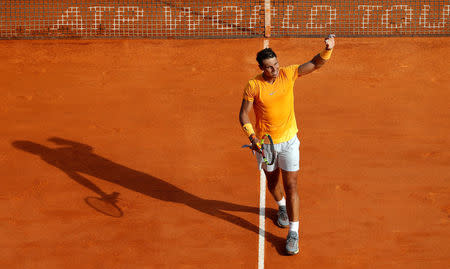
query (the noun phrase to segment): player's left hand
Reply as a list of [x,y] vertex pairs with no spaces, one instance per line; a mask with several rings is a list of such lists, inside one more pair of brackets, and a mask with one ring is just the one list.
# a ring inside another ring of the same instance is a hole
[[326,49],[329,50],[333,49],[335,45],[335,41],[334,39],[335,35],[334,34],[330,34],[326,39],[325,37],[325,41]]

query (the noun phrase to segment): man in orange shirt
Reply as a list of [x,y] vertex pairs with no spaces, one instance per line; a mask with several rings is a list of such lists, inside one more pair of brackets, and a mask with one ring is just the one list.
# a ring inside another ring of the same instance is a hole
[[[295,80],[299,77],[308,74],[321,67],[330,57],[335,44],[334,35],[330,35],[325,40],[325,49],[320,53],[314,56],[312,60],[301,65],[293,65],[285,67],[280,67],[275,53],[271,48],[262,49],[257,55],[257,61],[262,73],[250,80],[245,88],[239,115],[239,119],[244,131],[252,144],[252,149],[256,152],[259,168],[264,170],[268,183],[268,189],[279,205],[277,224],[281,227],[289,227],[286,245],[287,254],[293,255],[299,252],[298,242],[299,210],[299,198],[297,188],[297,180],[299,168],[299,149],[300,143],[296,135],[298,131],[295,118],[293,89]],[[260,140],[265,134],[269,134],[272,138],[275,145],[275,162],[271,165],[264,164],[260,151]],[[253,107],[256,117],[255,132],[249,118],[249,113]],[[279,180],[280,169],[283,182]],[[282,186],[284,185],[285,199]]]

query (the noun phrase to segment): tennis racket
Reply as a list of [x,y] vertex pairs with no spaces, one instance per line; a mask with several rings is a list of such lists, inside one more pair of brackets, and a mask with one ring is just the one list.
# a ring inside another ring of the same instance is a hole
[[[261,153],[263,160],[267,165],[271,165],[274,163],[275,159],[275,152],[273,140],[269,134],[265,134],[260,141],[258,145],[261,151],[260,153]],[[252,146],[250,145],[246,145],[242,146],[244,148],[249,147],[247,148],[252,148]]]
[[[260,139],[261,152],[263,159],[263,160],[267,165],[271,165],[274,163],[275,157],[275,152],[273,140],[269,134],[265,134],[261,140]],[[267,138],[269,143],[265,143],[265,139]]]

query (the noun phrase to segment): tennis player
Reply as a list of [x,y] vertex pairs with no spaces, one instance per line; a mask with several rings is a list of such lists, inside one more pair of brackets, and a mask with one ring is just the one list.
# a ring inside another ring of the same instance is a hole
[[[286,250],[289,255],[293,255],[299,252],[298,242],[299,238],[299,198],[297,188],[297,180],[299,168],[299,149],[300,143],[297,137],[298,130],[295,117],[293,87],[297,78],[313,72],[325,64],[330,58],[335,44],[334,35],[329,35],[325,40],[325,48],[308,62],[301,65],[295,65],[280,67],[276,54],[270,47],[258,52],[256,59],[262,72],[248,81],[244,91],[239,117],[240,122],[245,133],[248,137],[256,154],[259,168],[264,170],[268,183],[268,189],[278,204],[277,223],[279,227],[289,227],[286,245]],[[269,134],[272,138],[275,145],[275,161],[272,165],[268,165],[264,162],[260,152],[260,140],[265,134]],[[253,107],[256,118],[255,129],[251,123],[249,114]],[[278,179],[281,171],[282,181]]]

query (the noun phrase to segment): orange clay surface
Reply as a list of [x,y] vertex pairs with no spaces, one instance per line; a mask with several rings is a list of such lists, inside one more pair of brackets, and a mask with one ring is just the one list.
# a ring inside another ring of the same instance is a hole
[[[122,40],[0,41],[0,176],[0,268],[257,268],[259,175],[252,155],[239,147],[247,141],[238,123],[238,113],[246,81],[259,72],[255,60],[255,53],[262,48],[263,39],[245,40]],[[301,252],[294,257],[283,256],[286,232],[274,225],[276,204],[268,194],[267,201],[265,268],[450,268],[450,73],[449,68],[450,38],[413,38],[359,39],[337,38],[337,45],[331,61],[318,71],[298,80],[295,87],[295,105],[301,143],[301,174],[299,178],[299,191],[301,198]],[[282,65],[307,62],[323,47],[323,39],[275,39],[270,41]]]

